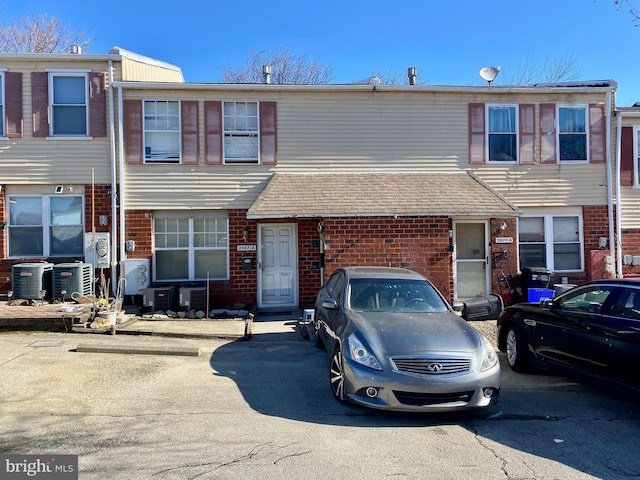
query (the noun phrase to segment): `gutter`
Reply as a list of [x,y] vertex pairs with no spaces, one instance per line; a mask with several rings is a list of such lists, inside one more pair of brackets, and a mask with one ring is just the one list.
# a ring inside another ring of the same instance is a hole
[[[118,197],[120,209],[120,215],[119,219],[120,223],[120,249],[121,269],[124,270],[124,259],[126,258],[125,237],[125,216],[124,165],[124,138],[123,115],[123,102],[122,87],[118,87],[118,134],[119,138],[118,149],[118,170],[120,182],[119,185]],[[124,276],[124,271],[122,275]]]
[[[613,203],[613,191],[611,165],[611,154],[610,150],[611,146],[612,108],[612,88],[606,92],[606,109],[605,113],[607,120],[605,135],[606,166],[607,188],[608,225],[610,255],[612,259],[616,259],[616,250],[614,228]],[[614,266],[614,276],[621,276],[621,267],[617,268],[617,262]],[[616,193],[619,192],[619,175],[616,175]],[[619,228],[619,216],[616,215],[615,223]],[[616,166],[619,168],[619,161]],[[619,205],[618,201],[615,205]]]
[[616,201],[616,232],[616,247],[618,254],[616,258],[616,273],[617,278],[623,278],[622,269],[622,262],[623,258],[622,249],[621,214],[620,185],[620,172],[621,150],[622,114],[618,112],[617,119],[616,144],[616,173],[615,177]]
[[111,257],[110,261],[111,269],[111,284],[115,287],[118,283],[118,278],[124,276],[122,269],[118,272],[114,267],[118,264],[117,245],[117,235],[118,231],[117,222],[117,196],[116,194],[117,182],[115,139],[113,84],[112,85],[113,75],[113,62],[109,59],[108,64],[109,88],[108,94],[109,122],[110,148],[111,176],[111,215],[112,221],[111,244]]

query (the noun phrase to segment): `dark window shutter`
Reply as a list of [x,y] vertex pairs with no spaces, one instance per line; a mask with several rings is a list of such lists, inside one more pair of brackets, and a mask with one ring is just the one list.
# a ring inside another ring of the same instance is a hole
[[481,164],[485,163],[485,103],[469,103],[469,164]]
[[107,105],[106,99],[105,74],[100,71],[95,73],[90,73],[89,78],[89,134],[94,137],[107,137],[106,113]]
[[11,138],[19,138],[23,137],[23,85],[21,72],[6,72],[5,77],[6,115],[6,123],[5,136]]
[[519,139],[520,143],[519,152],[519,162],[522,164],[533,164],[535,159],[535,106],[532,104],[521,104],[519,107]]
[[32,99],[33,137],[45,137],[49,136],[48,105],[48,82],[49,76],[47,72],[32,72]]
[[260,154],[261,164],[266,165],[277,165],[277,109],[276,102],[260,102],[259,106],[260,110]]
[[634,148],[633,127],[629,126],[622,127],[621,136],[621,143],[620,174],[620,182],[621,186],[634,186]]
[[541,140],[541,163],[556,163],[556,108],[555,104],[540,104],[540,120],[541,130],[540,134]]
[[197,165],[199,152],[198,147],[198,108],[199,104],[198,101],[181,101],[181,126],[182,130],[181,134],[182,152],[182,163],[186,165]]
[[605,155],[606,148],[605,143],[605,136],[606,126],[604,108],[604,104],[594,104],[589,106],[590,138],[590,163],[605,163],[606,160]]
[[143,159],[142,151],[143,143],[143,125],[142,104],[142,100],[125,100],[123,108],[123,118],[125,161],[129,164],[143,164]]
[[205,163],[212,165],[221,165],[223,162],[222,157],[223,153],[222,146],[222,137],[223,133],[222,126],[222,103],[219,101],[204,101],[205,117]]

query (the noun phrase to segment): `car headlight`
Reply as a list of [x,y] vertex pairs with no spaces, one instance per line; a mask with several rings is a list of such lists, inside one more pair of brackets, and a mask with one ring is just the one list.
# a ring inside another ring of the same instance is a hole
[[350,359],[360,364],[373,369],[382,370],[382,368],[375,356],[370,353],[356,337],[353,333],[348,338],[349,355]]
[[483,344],[483,354],[481,366],[481,371],[487,370],[493,367],[498,361],[498,356],[495,349],[486,337],[482,336]]

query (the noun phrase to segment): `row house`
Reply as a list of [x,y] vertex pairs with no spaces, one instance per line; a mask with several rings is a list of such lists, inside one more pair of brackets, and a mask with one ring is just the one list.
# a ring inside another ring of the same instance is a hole
[[[336,267],[351,265],[405,266],[426,275],[451,300],[501,294],[522,268],[544,268],[551,272],[554,282],[578,283],[592,278],[631,275],[640,270],[640,219],[634,204],[639,183],[636,120],[640,126],[640,108],[618,109],[615,105],[616,82],[604,81],[514,87],[382,85],[375,79],[364,85],[296,85],[184,83],[178,68],[115,48],[109,55],[0,56],[0,72],[3,83],[4,146],[0,144],[1,217],[4,227],[0,241],[0,291],[11,289],[10,266],[28,261],[95,260],[95,251],[86,252],[97,231],[111,246],[105,267],[114,282],[125,277],[130,294],[140,294],[145,287],[179,290],[206,287],[213,307],[242,302],[262,308],[310,307],[318,289]],[[70,75],[66,93],[54,93],[59,75]],[[10,82],[14,72],[23,76],[20,89]]]

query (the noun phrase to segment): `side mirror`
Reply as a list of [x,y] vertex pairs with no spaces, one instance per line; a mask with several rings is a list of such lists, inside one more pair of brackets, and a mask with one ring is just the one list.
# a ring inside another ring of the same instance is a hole
[[551,299],[543,299],[540,303],[541,307],[547,309],[551,309],[553,305],[553,300]]
[[338,308],[337,303],[335,299],[330,298],[322,301],[322,307],[326,309],[336,309]]
[[465,307],[465,304],[462,302],[458,301],[454,301],[452,304],[452,309],[457,313],[462,313]]

